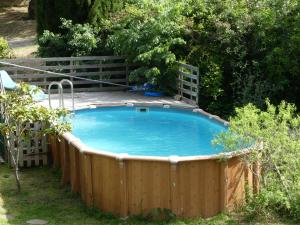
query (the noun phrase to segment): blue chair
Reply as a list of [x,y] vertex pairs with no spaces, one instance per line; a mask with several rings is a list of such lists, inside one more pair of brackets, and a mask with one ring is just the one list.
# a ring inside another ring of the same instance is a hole
[[[12,79],[6,71],[2,70],[0,70],[0,75],[3,86],[5,90],[14,90],[17,88],[18,84],[12,80]],[[37,90],[37,86],[33,85],[30,85],[31,90],[30,93],[32,97],[35,101],[41,101],[47,99],[47,95],[41,90],[35,91],[36,88]]]

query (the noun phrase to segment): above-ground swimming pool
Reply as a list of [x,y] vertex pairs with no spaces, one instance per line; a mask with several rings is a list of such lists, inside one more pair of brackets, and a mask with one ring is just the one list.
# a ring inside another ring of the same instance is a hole
[[54,166],[62,168],[62,184],[70,183],[72,192],[80,194],[84,202],[89,206],[124,217],[148,212],[155,208],[169,209],[179,217],[208,217],[213,216],[222,211],[232,210],[244,203],[246,186],[256,189],[258,182],[252,175],[251,171],[256,168],[251,165],[246,165],[239,159],[248,151],[241,151],[233,153],[226,153],[227,160],[221,160],[225,157],[218,154],[223,149],[212,146],[211,141],[216,134],[226,130],[227,122],[200,109],[187,108],[183,109],[172,106],[158,105],[154,106],[142,104],[136,105],[128,105],[92,107],[76,111],[75,115],[72,119],[73,127],[72,133],[66,133],[59,138],[50,137],[50,148]]
[[207,155],[218,154],[222,149],[214,147],[211,142],[216,134],[226,130],[226,126],[207,117],[192,111],[179,109],[156,107],[128,107],[102,107],[94,109],[90,109],[78,110],[72,120],[73,129],[72,133],[89,147],[114,153],[126,153],[130,155],[149,156],[184,156]]

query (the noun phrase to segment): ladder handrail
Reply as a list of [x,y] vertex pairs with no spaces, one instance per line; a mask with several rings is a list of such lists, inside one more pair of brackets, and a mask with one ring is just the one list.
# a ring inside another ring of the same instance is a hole
[[5,90],[2,78],[1,73],[0,75],[0,84],[1,94],[6,92],[5,91]]
[[[68,83],[70,85],[71,91],[72,107],[73,112],[75,110],[74,97],[74,90],[72,81],[71,81],[67,79],[63,79],[59,82],[62,86],[64,82],[65,83]],[[62,99],[64,102],[63,90],[63,86],[62,89]]]
[[53,85],[57,85],[58,86],[59,102],[59,107],[65,108],[64,107],[63,91],[62,84],[59,82],[54,81],[50,83],[48,89],[48,93],[49,107],[52,108],[51,103],[51,88]]

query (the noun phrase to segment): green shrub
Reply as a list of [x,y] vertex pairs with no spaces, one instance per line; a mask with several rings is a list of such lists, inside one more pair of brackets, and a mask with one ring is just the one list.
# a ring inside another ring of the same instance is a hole
[[235,106],[241,106],[250,102],[260,107],[264,106],[264,100],[267,96],[274,102],[279,103],[283,98],[300,106],[299,90],[300,80],[299,42],[300,38],[300,19],[299,14],[300,2],[296,0],[289,1],[279,0],[242,1],[220,0],[215,1],[193,0],[187,0],[185,14],[191,21],[185,26],[189,31],[186,37],[187,44],[187,62],[199,67],[201,76],[200,89],[200,106],[210,111],[218,113],[231,113]]
[[109,36],[108,46],[114,50],[115,54],[127,56],[128,61],[141,66],[130,74],[130,80],[141,83],[146,82],[158,85],[160,89],[170,93],[175,86],[176,73],[174,70],[175,61],[177,60],[176,55],[174,50],[183,46],[185,42],[182,37],[184,18],[181,14],[181,5],[172,8],[169,2],[145,1],[141,1],[137,4],[127,6],[123,12],[117,16],[116,24],[113,28],[113,34]]
[[[250,103],[246,107],[236,109],[236,116],[231,118],[229,131],[221,134],[217,138],[215,142],[223,146],[225,151],[231,151],[251,147],[251,153],[243,156],[242,160],[248,165],[252,165],[257,162],[260,166],[261,174],[259,177],[261,190],[259,194],[250,197],[250,203],[246,208],[249,213],[253,215],[267,215],[269,211],[274,211],[282,215],[288,216],[300,221],[300,131],[300,115],[296,114],[296,106],[283,102],[277,107],[271,104],[267,100],[266,111],[262,111]],[[253,171],[254,176],[257,176],[257,172]]]
[[10,58],[12,57],[12,53],[8,43],[4,38],[0,37],[0,58]]
[[38,55],[42,57],[48,57],[71,56],[77,56],[94,55],[109,54],[107,49],[104,47],[105,45],[102,38],[101,30],[92,26],[88,24],[72,24],[72,20],[61,19],[62,23],[60,33],[54,33],[47,30],[42,35],[38,40],[39,47],[38,50]]

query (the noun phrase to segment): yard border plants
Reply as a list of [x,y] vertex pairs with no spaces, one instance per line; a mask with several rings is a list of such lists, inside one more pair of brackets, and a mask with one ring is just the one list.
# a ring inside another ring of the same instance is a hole
[[216,138],[215,143],[224,146],[225,151],[230,151],[251,147],[251,151],[241,159],[248,165],[259,164],[259,171],[253,167],[253,174],[259,177],[260,183],[260,192],[252,196],[249,195],[248,203],[246,206],[246,211],[252,217],[268,217],[272,212],[276,212],[281,216],[287,216],[300,222],[300,124],[300,115],[297,113],[295,105],[287,103],[283,101],[277,106],[272,105],[267,99],[265,111],[259,109],[251,103],[241,108],[236,108],[236,116],[230,119],[230,124],[229,131],[221,134]]
[[[21,186],[19,174],[19,161],[20,159],[19,154],[22,149],[22,143],[30,141],[32,137],[37,135],[42,136],[54,134],[61,134],[70,130],[70,125],[67,121],[62,119],[64,117],[68,115],[68,111],[64,109],[50,109],[43,106],[37,105],[32,96],[35,92],[39,91],[39,88],[34,88],[26,83],[21,83],[16,90],[4,92],[0,95],[1,111],[1,115],[3,119],[0,124],[0,130],[2,134],[6,139],[5,143],[14,144],[15,148],[7,148],[14,170],[15,179],[18,192],[21,192]],[[35,123],[42,123],[42,128],[38,131],[34,131],[30,129],[30,125]]]

